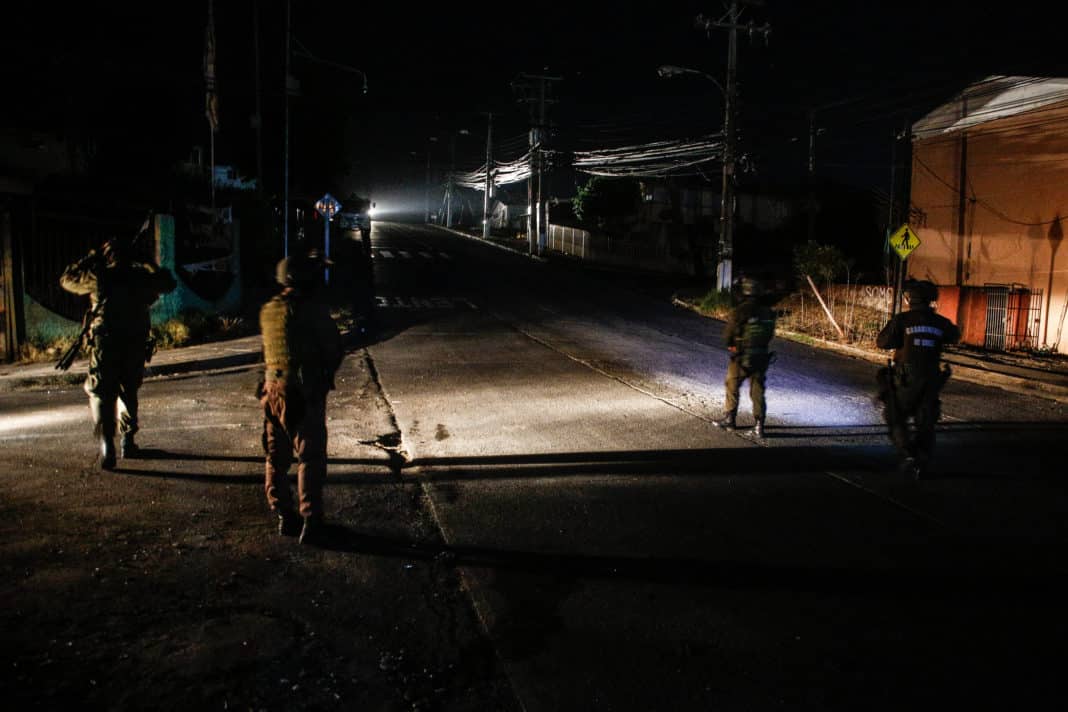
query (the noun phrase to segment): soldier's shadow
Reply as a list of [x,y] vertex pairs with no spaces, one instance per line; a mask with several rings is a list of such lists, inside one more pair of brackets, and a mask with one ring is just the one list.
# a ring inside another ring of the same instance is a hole
[[123,462],[132,463],[138,461],[161,460],[185,461],[189,460],[206,461],[220,461],[239,462],[262,463],[264,459],[263,455],[255,456],[214,455],[199,453],[195,454],[174,452],[158,448],[141,447],[136,455],[121,459],[119,464]]

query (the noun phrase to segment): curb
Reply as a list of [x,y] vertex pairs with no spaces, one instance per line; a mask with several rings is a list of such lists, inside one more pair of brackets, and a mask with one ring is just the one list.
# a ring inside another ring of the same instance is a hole
[[434,228],[448,232],[452,234],[467,238],[492,247],[509,252],[511,254],[541,262],[548,262],[547,258],[542,256],[534,255],[514,249],[490,240],[486,240],[480,237],[472,235],[468,233],[443,226],[430,223],[425,223],[426,226]]

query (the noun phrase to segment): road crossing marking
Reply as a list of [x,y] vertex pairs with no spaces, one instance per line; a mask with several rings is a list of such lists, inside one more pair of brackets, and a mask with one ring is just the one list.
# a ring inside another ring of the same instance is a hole
[[445,260],[453,260],[452,256],[448,253],[439,251],[423,250],[414,251],[390,249],[375,247],[371,249],[374,256],[385,259],[393,259],[397,258],[406,259],[412,259],[417,257],[430,260],[438,259]]
[[479,309],[476,305],[464,297],[448,297],[440,296],[422,297],[400,296],[380,296],[375,296],[377,308],[418,309],[442,309],[447,310],[464,308],[474,310]]

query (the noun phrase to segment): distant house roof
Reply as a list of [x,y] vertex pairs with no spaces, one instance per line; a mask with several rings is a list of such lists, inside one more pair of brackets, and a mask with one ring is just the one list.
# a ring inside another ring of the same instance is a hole
[[951,101],[937,108],[915,123],[912,128],[913,137],[919,139],[951,133],[988,122],[1021,114],[1046,106],[1068,101],[1068,78],[1049,78],[1014,76],[992,76],[969,86]]

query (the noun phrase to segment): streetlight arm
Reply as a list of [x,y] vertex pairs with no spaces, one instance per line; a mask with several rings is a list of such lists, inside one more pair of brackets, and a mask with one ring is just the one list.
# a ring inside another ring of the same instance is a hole
[[704,72],[694,69],[672,65],[663,65],[658,68],[658,76],[665,78],[672,78],[688,74],[700,76],[710,81],[714,84],[724,97],[726,98],[727,92],[716,78]]
[[368,93],[368,82],[366,73],[361,70],[351,66],[317,57],[311,54],[304,45],[294,38],[297,44],[300,48],[300,51],[294,52],[294,54],[308,60],[344,71],[352,73],[358,74],[362,77],[364,94]]

